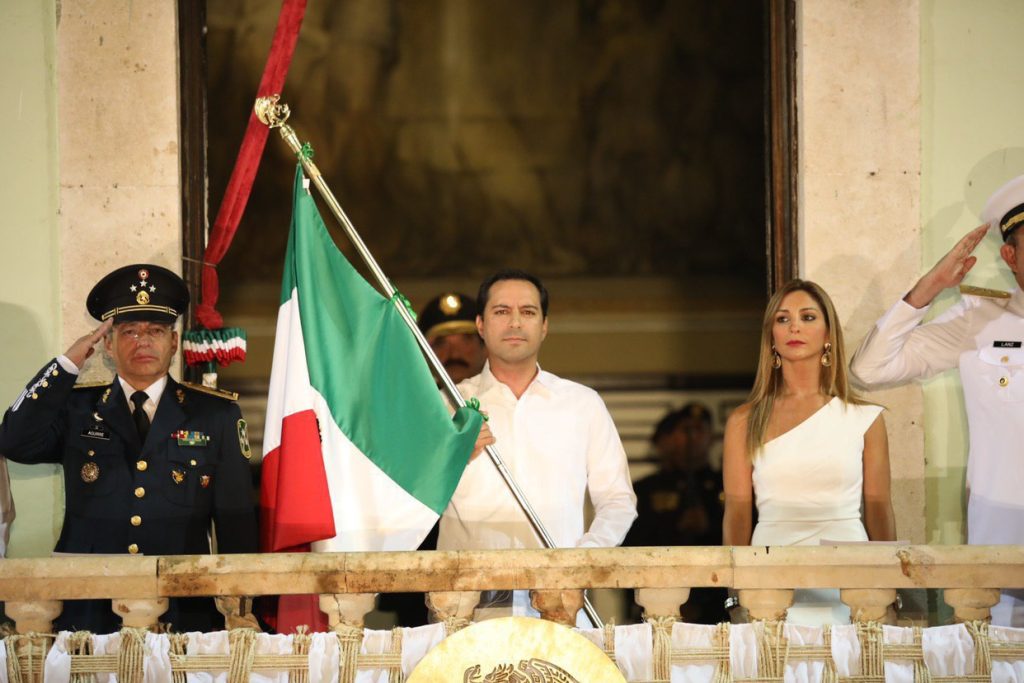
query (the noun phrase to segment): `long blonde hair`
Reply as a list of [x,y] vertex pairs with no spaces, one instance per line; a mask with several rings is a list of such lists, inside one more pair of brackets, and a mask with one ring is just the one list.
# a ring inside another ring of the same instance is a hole
[[812,281],[793,279],[786,283],[773,294],[768,303],[764,314],[757,372],[753,388],[748,398],[750,409],[747,425],[747,454],[752,460],[764,444],[764,438],[773,409],[775,400],[782,388],[782,370],[773,367],[774,357],[772,328],[783,298],[792,292],[804,291],[815,300],[822,312],[827,331],[827,341],[831,343],[831,364],[820,368],[819,382],[821,392],[830,397],[838,397],[846,403],[865,404],[850,388],[847,371],[847,362],[841,326],[832,301],[824,289]]

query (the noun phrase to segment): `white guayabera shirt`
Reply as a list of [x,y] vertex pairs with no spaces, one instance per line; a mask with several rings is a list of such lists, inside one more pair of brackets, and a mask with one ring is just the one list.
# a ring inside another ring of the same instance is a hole
[[[519,399],[485,367],[480,374],[462,382],[458,388],[466,399],[476,397],[489,417],[488,423],[496,439],[495,448],[558,547],[610,547],[620,545],[636,516],[636,499],[629,477],[626,455],[614,424],[600,396],[592,389],[539,369],[536,377]],[[440,521],[439,550],[531,548],[544,547],[507,486],[485,453],[468,465]],[[584,530],[584,500],[588,492],[594,508],[594,518],[588,529]]]

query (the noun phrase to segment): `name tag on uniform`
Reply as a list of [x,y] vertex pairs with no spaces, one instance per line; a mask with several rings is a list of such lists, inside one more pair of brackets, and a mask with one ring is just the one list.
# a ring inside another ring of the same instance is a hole
[[1022,341],[994,341],[992,345],[996,348],[1022,348]]
[[100,425],[94,425],[80,432],[82,437],[105,440],[110,440],[110,433],[106,428]]

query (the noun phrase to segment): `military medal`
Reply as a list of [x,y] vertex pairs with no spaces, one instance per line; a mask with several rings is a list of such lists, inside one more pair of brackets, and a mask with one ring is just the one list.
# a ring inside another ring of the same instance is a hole
[[176,397],[179,404],[183,404],[185,399],[184,390],[180,389],[176,389]]
[[200,486],[205,489],[209,487],[211,480],[211,475],[202,475],[200,478]]
[[175,484],[181,484],[184,480],[186,475],[184,471],[178,470],[171,470],[171,477]]
[[101,402],[105,404],[106,404],[108,399],[111,392],[111,387],[107,387],[107,388],[104,392],[101,398]]
[[210,436],[198,431],[179,430],[171,434],[171,438],[176,439],[179,446],[185,446],[202,447],[207,445],[210,440]]
[[87,483],[93,483],[99,478],[100,470],[99,466],[94,462],[91,461],[84,464],[81,469],[80,475],[83,481]]

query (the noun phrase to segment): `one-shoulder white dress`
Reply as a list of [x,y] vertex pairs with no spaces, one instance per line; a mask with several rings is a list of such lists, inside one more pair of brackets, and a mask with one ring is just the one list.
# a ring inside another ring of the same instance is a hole
[[[862,542],[869,540],[862,522],[863,462],[864,434],[883,410],[882,406],[848,404],[834,396],[829,402],[795,428],[765,443],[753,461],[753,486],[758,513],[758,522],[753,532],[751,545],[818,545],[822,541]],[[838,590],[796,590],[793,606],[786,615],[789,622],[815,626],[827,623],[849,623],[849,609],[839,601]]]

